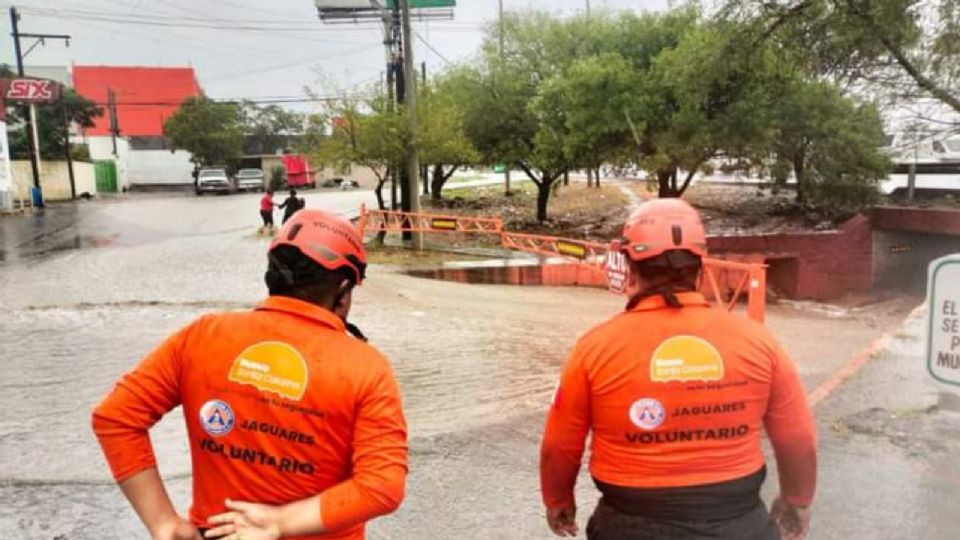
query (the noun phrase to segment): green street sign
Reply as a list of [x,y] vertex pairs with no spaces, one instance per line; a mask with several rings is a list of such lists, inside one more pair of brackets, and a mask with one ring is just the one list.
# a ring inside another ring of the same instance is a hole
[[506,172],[506,166],[503,164],[498,164],[493,167],[493,171],[496,173],[502,173]]

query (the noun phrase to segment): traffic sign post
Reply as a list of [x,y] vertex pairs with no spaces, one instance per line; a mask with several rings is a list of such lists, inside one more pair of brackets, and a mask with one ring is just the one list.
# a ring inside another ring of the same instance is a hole
[[948,387],[960,387],[960,254],[954,254],[933,261],[929,266],[928,275],[927,304],[928,308],[927,351],[926,359],[928,372],[937,382]]

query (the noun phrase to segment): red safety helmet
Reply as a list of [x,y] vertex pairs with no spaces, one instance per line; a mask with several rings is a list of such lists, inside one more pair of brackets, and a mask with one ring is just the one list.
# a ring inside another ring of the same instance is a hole
[[361,284],[365,276],[366,256],[363,244],[362,234],[354,224],[341,216],[322,210],[305,210],[298,212],[282,227],[277,238],[271,244],[270,251],[280,246],[292,246],[297,248],[306,256],[321,266],[332,271],[347,266],[354,272],[357,285]]
[[676,198],[653,199],[644,203],[630,215],[623,229],[623,238],[611,245],[611,251],[621,252],[634,261],[640,261],[657,257],[666,252],[676,250],[686,251],[701,258],[707,254],[705,233],[698,211],[684,201]]

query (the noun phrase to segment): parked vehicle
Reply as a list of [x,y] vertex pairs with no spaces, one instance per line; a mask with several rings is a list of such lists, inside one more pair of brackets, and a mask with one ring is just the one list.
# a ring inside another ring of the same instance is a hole
[[316,188],[316,182],[313,176],[315,172],[310,170],[309,164],[304,156],[288,154],[281,157],[286,173],[286,178],[287,186],[292,188],[294,187],[301,188],[305,187]]
[[248,190],[263,191],[265,184],[265,176],[263,171],[258,168],[246,168],[238,171],[235,177],[236,188],[241,191]]
[[196,193],[198,196],[204,193],[229,193],[234,191],[234,186],[225,168],[203,168],[198,173],[196,187]]

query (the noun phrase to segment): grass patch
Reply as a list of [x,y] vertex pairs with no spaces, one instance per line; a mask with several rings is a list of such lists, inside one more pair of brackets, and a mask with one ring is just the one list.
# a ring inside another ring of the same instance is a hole
[[548,220],[542,224],[536,220],[537,186],[529,181],[514,185],[509,196],[504,193],[502,184],[476,188],[444,190],[444,201],[425,201],[426,211],[435,213],[484,217],[498,217],[504,220],[504,225],[508,230],[519,231],[598,241],[607,241],[617,234],[627,216],[629,199],[616,185],[603,185],[599,188],[588,187],[582,183],[574,183],[568,186],[559,186],[551,197],[548,206]]

